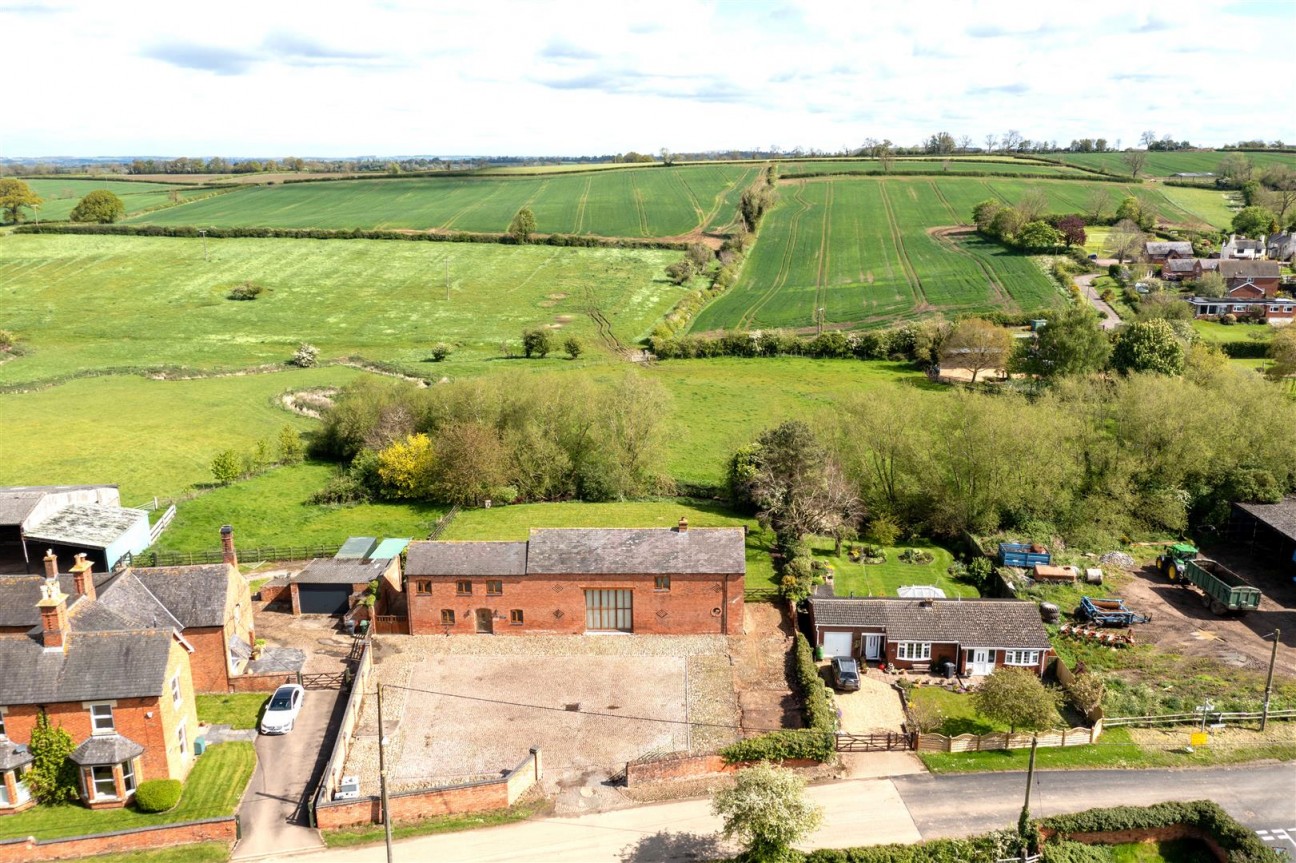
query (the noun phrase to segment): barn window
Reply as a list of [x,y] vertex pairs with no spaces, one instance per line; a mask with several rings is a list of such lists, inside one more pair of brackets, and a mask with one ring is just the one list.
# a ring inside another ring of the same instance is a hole
[[472,582],[469,580],[456,581],[456,595],[470,595],[472,592]]
[[669,575],[661,575],[655,577],[654,584],[654,589],[658,591],[669,591],[671,588],[671,579]]
[[522,609],[512,609],[510,612],[510,625],[522,625],[524,622],[524,613]]
[[417,580],[416,585],[417,593],[421,595],[430,595],[432,592],[432,583],[428,580]]
[[502,595],[503,592],[502,581],[496,580],[488,580],[486,583],[487,595],[497,596]]
[[586,629],[593,631],[621,631],[628,632],[633,631],[632,590],[611,590],[585,590],[586,608]]
[[442,625],[453,625],[455,622],[455,612],[451,609],[442,609],[440,613],[440,617]]

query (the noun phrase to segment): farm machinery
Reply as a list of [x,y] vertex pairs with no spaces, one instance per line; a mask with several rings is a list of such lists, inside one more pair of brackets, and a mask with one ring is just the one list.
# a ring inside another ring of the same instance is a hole
[[1123,598],[1109,598],[1095,599],[1084,595],[1076,612],[1076,617],[1101,627],[1127,627],[1133,624],[1150,622],[1152,617],[1140,614],[1126,607]]
[[1156,561],[1157,568],[1170,581],[1184,587],[1195,586],[1200,592],[1202,604],[1216,614],[1221,615],[1231,612],[1243,613],[1260,607],[1261,592],[1229,569],[1216,561],[1198,557],[1198,549],[1188,543],[1178,543],[1169,547]]
[[1178,581],[1185,571],[1187,562],[1196,558],[1199,552],[1196,547],[1188,543],[1175,543],[1167,548],[1165,552],[1156,558],[1156,569],[1172,582]]

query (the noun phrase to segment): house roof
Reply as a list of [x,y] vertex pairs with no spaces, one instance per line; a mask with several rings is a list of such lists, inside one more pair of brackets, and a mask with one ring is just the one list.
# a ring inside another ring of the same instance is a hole
[[724,574],[745,572],[745,542],[742,527],[723,528],[694,528],[682,531],[674,528],[620,529],[585,529],[581,528],[533,529],[530,533],[527,555],[527,574],[675,574]]
[[27,746],[14,743],[6,739],[0,739],[0,771],[12,770],[27,764],[33,763],[34,759]]
[[898,598],[816,598],[809,600],[816,626],[865,627],[883,627],[888,640],[953,643],[968,647],[1046,649],[1051,646],[1036,603],[1014,600],[977,599],[973,600],[918,600]]
[[199,565],[132,569],[131,573],[184,628],[221,627],[225,624],[226,602],[231,571],[226,563]]
[[172,638],[171,632],[164,630],[134,630],[125,632],[73,632],[67,642],[67,650],[45,650],[41,644],[31,638],[15,636],[0,638],[0,666],[6,672],[0,676],[0,704],[12,705],[61,703],[136,697],[153,697],[162,694]]
[[1192,253],[1192,243],[1185,241],[1150,241],[1145,243],[1145,252],[1150,255],[1162,255],[1174,252],[1191,255]]
[[1198,262],[1195,259],[1187,258],[1168,259],[1163,266],[1163,271],[1176,272],[1193,272]]
[[334,556],[339,559],[351,559],[355,558],[362,559],[370,557],[370,553],[378,544],[376,537],[349,537]]
[[107,765],[118,764],[139,756],[145,751],[143,746],[119,734],[92,736],[81,744],[68,755],[69,760],[83,766]]
[[310,561],[305,568],[291,578],[289,582],[312,584],[354,584],[365,583],[380,578],[390,563],[390,559],[380,560],[334,559],[318,559]]
[[30,539],[88,547],[107,547],[132,528],[142,519],[147,523],[147,513],[141,510],[98,504],[73,504],[65,507],[27,530],[25,535]]
[[527,571],[527,542],[505,541],[416,541],[410,543],[406,563],[407,575],[438,575],[461,576],[501,575],[524,575]]
[[1251,515],[1261,522],[1290,539],[1296,540],[1296,497],[1289,497],[1277,503],[1268,504],[1256,503],[1236,503],[1235,506]]
[[1240,278],[1279,278],[1281,271],[1280,265],[1277,261],[1224,259],[1219,262],[1219,272],[1225,279]]
[[157,596],[153,594],[137,576],[136,571],[130,570],[123,573],[99,594],[98,603],[127,618],[139,627],[151,628],[172,627],[178,630],[184,628],[182,623],[176,618]]
[[1259,250],[1263,248],[1263,244],[1260,240],[1247,238],[1240,238],[1234,237],[1224,244],[1225,248]]
[[[35,603],[41,599],[40,588],[45,580],[44,575],[25,575],[0,577],[0,627],[30,627],[40,622],[40,615]],[[76,591],[74,577],[66,572],[58,575],[58,581],[61,591],[70,598],[69,602],[79,596]],[[112,579],[111,573],[94,573],[92,577],[97,586]]]
[[[124,616],[98,602],[83,597],[69,609],[69,622],[73,632],[95,632],[139,630],[139,626],[135,621]],[[34,633],[38,634],[40,630],[36,629]]]

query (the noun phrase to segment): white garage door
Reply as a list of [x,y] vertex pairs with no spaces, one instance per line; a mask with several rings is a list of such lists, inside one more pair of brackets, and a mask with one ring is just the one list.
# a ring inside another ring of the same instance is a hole
[[848,657],[852,656],[852,634],[848,632],[826,632],[823,636],[823,652],[826,657],[832,657],[839,656]]

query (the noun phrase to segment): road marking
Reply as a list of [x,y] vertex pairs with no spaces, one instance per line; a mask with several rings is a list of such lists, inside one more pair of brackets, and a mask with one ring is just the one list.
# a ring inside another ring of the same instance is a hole
[[1276,828],[1256,831],[1257,835],[1265,842],[1290,843],[1295,850],[1296,848],[1296,826],[1286,828]]

